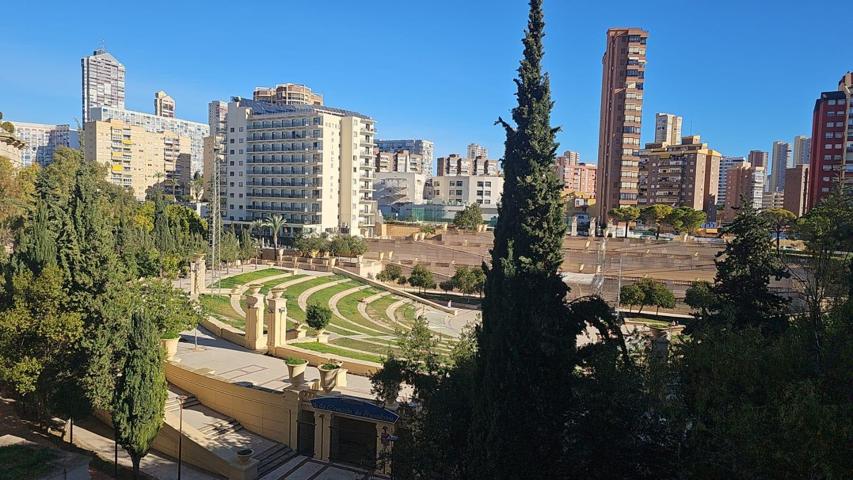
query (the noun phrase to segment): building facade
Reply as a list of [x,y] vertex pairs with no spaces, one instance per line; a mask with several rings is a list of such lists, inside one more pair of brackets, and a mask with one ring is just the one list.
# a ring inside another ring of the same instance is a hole
[[323,105],[323,96],[312,91],[313,90],[305,85],[290,83],[276,85],[275,87],[256,87],[253,93],[253,100],[281,105],[314,105],[319,106]]
[[[210,134],[203,139],[203,152],[204,164],[203,173],[205,188],[205,198],[209,203],[219,198],[220,206],[223,205],[220,190],[224,188],[225,151],[225,138],[227,122],[228,102],[216,100],[209,103],[208,108],[208,126]],[[218,171],[219,175],[214,175]]]
[[413,171],[407,172],[388,171],[386,172],[376,172],[374,179],[374,199],[378,202],[378,207],[384,217],[389,218],[399,217],[400,207],[405,204],[423,204],[426,199],[428,178],[425,174]]
[[784,205],[784,201],[785,193],[782,189],[782,191],[765,191],[762,196],[762,200],[761,209],[781,209]]
[[109,107],[121,110],[125,109],[125,66],[103,49],[97,49],[92,54],[81,59],[82,77],[82,121],[86,124],[90,119],[90,109],[100,107]]
[[474,159],[464,158],[457,154],[452,154],[446,157],[438,157],[436,172],[437,176],[476,175],[498,175],[499,172],[496,160],[490,160],[483,157],[479,157]]
[[26,147],[26,143],[19,139],[13,134],[8,132],[0,127],[0,156],[9,159],[13,168],[22,168],[22,156],[23,152]]
[[647,144],[645,149],[640,152],[639,187],[638,205],[643,206],[661,204],[677,207],[687,207],[705,212],[709,221],[715,221],[721,156],[719,152],[709,148],[707,144],[703,143],[698,135],[683,137],[679,144],[673,145],[662,143]]
[[19,122],[12,122],[15,128],[15,136],[26,144],[21,156],[21,166],[28,166],[34,164],[45,166],[52,162],[54,153],[59,147],[79,148],[79,133],[65,124],[56,125]]
[[640,136],[646,60],[646,47],[648,32],[638,28],[612,28],[607,31],[607,47],[602,61],[603,71],[599,136],[598,165],[596,193],[599,217],[604,220],[610,209],[624,205],[637,205],[638,192]]
[[578,152],[566,151],[563,154],[556,157],[555,167],[557,176],[562,180],[564,187],[564,191],[577,193],[582,197],[588,199],[595,198],[595,190],[597,166],[580,162],[580,158]]
[[488,158],[488,150],[486,147],[476,144],[472,143],[467,146],[467,159],[472,160],[479,158]]
[[799,217],[805,213],[808,199],[809,175],[809,166],[804,164],[800,164],[788,169],[787,168],[785,182],[783,208],[793,213]]
[[434,145],[432,141],[420,139],[406,139],[402,140],[376,140],[376,145],[380,152],[396,152],[404,150],[421,156],[426,167],[424,173],[430,177],[432,174],[432,167],[434,160]]
[[717,204],[720,209],[722,209],[726,201],[726,192],[727,186],[728,170],[739,164],[747,161],[746,157],[730,156],[723,156],[720,161],[719,187],[718,189]]
[[655,120],[655,139],[654,143],[668,143],[671,145],[677,145],[681,140],[683,117],[677,115],[666,113],[657,113]]
[[760,208],[763,200],[764,186],[766,179],[766,172],[764,167],[754,167],[748,162],[742,162],[728,169],[726,199],[724,207],[717,217],[721,223],[731,222],[735,217],[744,199],[750,201],[755,208]]
[[376,148],[375,151],[375,172],[410,172],[428,175],[430,171],[430,165],[422,155],[405,150],[401,150],[394,152],[386,152]]
[[769,156],[768,152],[757,150],[751,150],[748,155],[747,160],[754,168],[759,168],[769,169],[769,162],[768,160]]
[[190,138],[171,132],[151,132],[143,128],[115,119],[104,121],[92,121],[86,124],[84,130],[84,158],[109,166],[108,180],[112,183],[132,190],[137,199],[144,200],[147,194],[156,189],[178,196],[186,194],[191,175]]
[[497,206],[502,196],[504,181],[503,177],[488,175],[455,175],[451,176],[433,177],[431,184],[431,192],[428,188],[428,194],[434,202],[449,205],[466,205],[475,204],[493,207]]
[[163,117],[175,118],[175,113],[176,105],[174,99],[162,90],[155,93],[154,106],[154,111],[155,115]]
[[772,147],[772,164],[770,174],[769,191],[774,192],[783,190],[785,173],[786,169],[791,166],[791,155],[792,151],[789,143],[781,141],[774,141]]
[[799,136],[794,137],[793,148],[792,166],[803,165],[808,165],[810,161],[811,140],[810,137]]
[[225,162],[222,194],[226,205],[222,214],[226,222],[249,222],[280,214],[286,219],[285,236],[306,233],[337,232],[368,236],[374,235],[376,203],[373,199],[375,123],[370,117],[354,112],[324,106],[275,104],[236,98],[229,103],[227,110],[225,142]]
[[838,183],[853,184],[853,102],[853,72],[847,72],[840,81],[836,91],[823,92],[817,100],[813,111],[812,138],[810,161],[809,199],[806,209],[811,209],[830,193]]
[[176,135],[190,138],[190,147],[192,175],[203,170],[204,160],[204,138],[210,134],[209,126],[201,123],[174,118],[165,117],[146,113],[108,107],[99,107],[90,109],[90,120],[95,121],[106,121],[112,119],[116,119],[133,126],[138,126],[151,133],[157,133],[170,132]]

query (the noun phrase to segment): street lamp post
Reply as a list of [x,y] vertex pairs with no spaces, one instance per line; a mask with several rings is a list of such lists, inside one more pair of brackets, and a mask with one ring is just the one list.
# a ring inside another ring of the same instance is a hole
[[178,396],[179,404],[179,426],[178,465],[177,480],[181,480],[182,462],[182,439],[183,435],[182,431],[183,415],[183,410],[184,402],[187,397],[183,395]]

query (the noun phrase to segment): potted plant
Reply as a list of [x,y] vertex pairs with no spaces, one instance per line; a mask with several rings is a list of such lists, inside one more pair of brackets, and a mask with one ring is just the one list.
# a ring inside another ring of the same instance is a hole
[[331,310],[327,307],[315,304],[312,304],[308,306],[306,313],[306,320],[309,326],[317,331],[317,341],[320,343],[328,343],[328,335],[325,331],[325,329],[331,321],[332,314]]
[[337,380],[340,367],[339,363],[324,363],[319,368],[321,379],[321,388],[327,393],[333,390],[337,384]]
[[178,343],[180,339],[180,334],[175,328],[168,328],[161,336],[161,344],[165,351],[165,356],[166,360],[172,360],[175,356],[177,352]]
[[250,448],[243,448],[236,451],[238,461],[241,465],[245,465],[249,463],[249,461],[254,453],[254,450]]
[[300,358],[288,357],[285,361],[288,371],[291,383],[295,385],[301,385],[304,381],[304,374],[308,361]]

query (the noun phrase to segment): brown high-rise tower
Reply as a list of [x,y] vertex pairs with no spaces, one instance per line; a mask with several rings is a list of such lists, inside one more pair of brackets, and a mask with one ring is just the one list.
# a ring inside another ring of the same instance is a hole
[[602,61],[603,67],[597,182],[596,192],[599,220],[605,220],[608,210],[623,205],[637,205],[640,135],[646,59],[646,45],[648,32],[638,28],[612,28],[607,31],[607,47]]

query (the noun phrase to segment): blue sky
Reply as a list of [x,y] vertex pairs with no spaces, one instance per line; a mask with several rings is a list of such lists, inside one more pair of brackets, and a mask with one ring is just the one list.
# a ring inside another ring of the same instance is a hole
[[[263,2],[67,2],[13,2],[0,17],[0,109],[8,120],[72,124],[80,114],[80,59],[102,43],[127,67],[127,108],[151,112],[155,90],[164,89],[176,99],[178,117],[205,122],[207,102],[236,95],[251,96],[252,87],[287,82],[305,83],[326,96],[326,104],[363,112],[376,118],[380,138],[425,138],[435,141],[437,155],[462,152],[470,141],[488,146],[492,157],[503,156],[503,133],[493,122],[500,114],[506,118],[514,103],[512,79],[521,53],[522,30],[526,24],[526,2],[519,0],[400,1],[290,0]],[[620,1],[544,0],[547,26],[545,67],[550,74],[554,107],[551,123],[561,126],[560,149],[579,150],[583,161],[596,162],[602,55],[608,26],[638,26],[650,31],[644,112],[643,142],[652,141],[654,112],[664,111],[684,115],[684,133],[699,133],[712,147],[728,155],[744,155],[751,149],[770,150],[771,141],[811,133],[811,110],[819,91],[833,90],[842,74],[853,67],[848,46],[852,24],[832,1]]]

